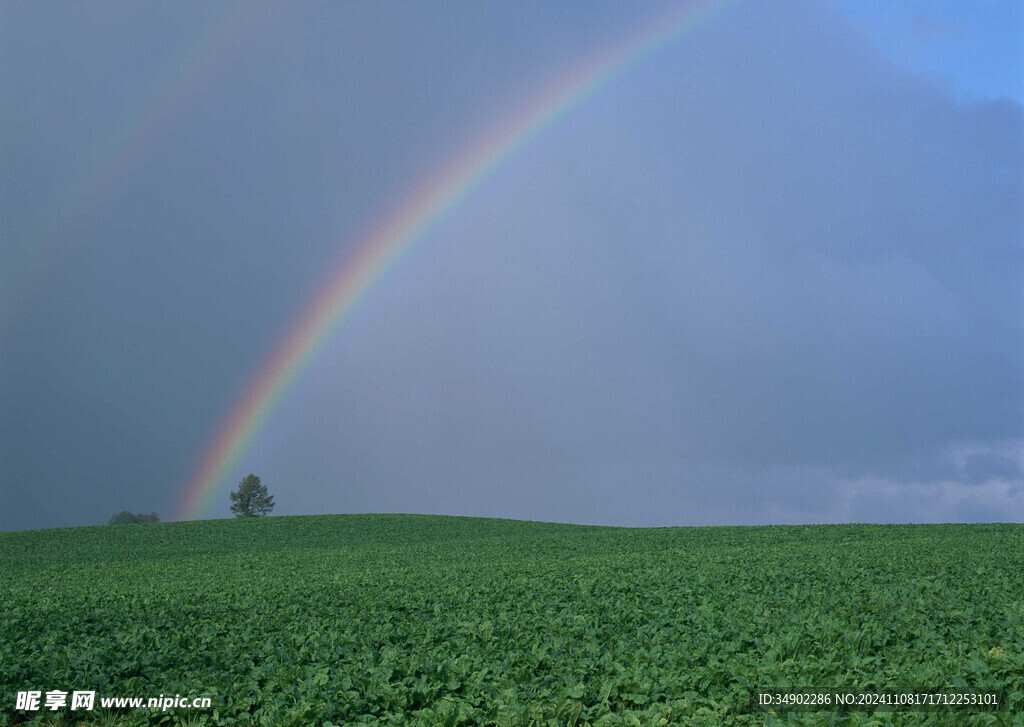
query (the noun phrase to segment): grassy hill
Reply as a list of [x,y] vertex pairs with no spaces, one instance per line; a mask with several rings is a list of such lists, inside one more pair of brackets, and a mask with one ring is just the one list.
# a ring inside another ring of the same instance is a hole
[[[1003,712],[844,714],[835,724],[1020,724],[1024,695],[1024,525],[834,526],[626,529],[418,515],[342,515],[95,527],[0,533],[0,723],[76,724],[405,725],[832,724],[829,713],[753,714],[748,706],[756,687],[1002,689],[1012,708]],[[17,711],[15,693],[24,690],[97,690],[95,711]],[[99,698],[175,696],[212,698],[210,709],[100,709]]]

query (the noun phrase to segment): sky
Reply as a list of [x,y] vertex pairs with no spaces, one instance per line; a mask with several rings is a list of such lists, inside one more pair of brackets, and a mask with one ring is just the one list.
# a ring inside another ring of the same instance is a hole
[[[274,514],[413,512],[631,526],[871,522],[1024,522],[1024,254],[1024,11],[1018,2],[711,2],[703,19],[599,85],[491,170],[380,275],[285,389],[196,517],[230,517],[228,492],[249,471],[259,475],[277,501]],[[0,495],[0,530],[103,524],[121,509],[173,518],[234,407],[334,275],[433,175],[584,64],[685,2],[524,2],[0,4]]]

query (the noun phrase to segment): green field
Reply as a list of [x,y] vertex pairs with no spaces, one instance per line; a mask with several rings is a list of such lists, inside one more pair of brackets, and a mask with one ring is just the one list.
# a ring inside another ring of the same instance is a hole
[[[0,533],[0,724],[52,724],[433,725],[1024,724],[1024,525],[804,526],[626,529],[416,515],[345,515],[93,527]],[[879,689],[993,689],[1003,691],[1010,708],[996,713],[751,713],[752,690],[788,686]],[[97,690],[94,712],[25,712],[14,709],[17,690]],[[100,710],[98,698],[162,695],[211,696],[210,710]]]

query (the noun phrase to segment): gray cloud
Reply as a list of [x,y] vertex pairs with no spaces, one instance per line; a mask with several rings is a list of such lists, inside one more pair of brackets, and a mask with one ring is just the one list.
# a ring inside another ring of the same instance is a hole
[[[755,3],[742,6],[653,56],[573,110],[473,193],[389,272],[327,344],[254,441],[236,475],[255,470],[272,486],[282,512],[415,511],[636,525],[1019,519],[1024,511],[1019,453],[1024,405],[1020,284],[1024,161],[1022,109],[1011,101],[964,105],[881,60],[825,9],[804,4],[782,13]],[[116,509],[167,510],[225,409],[361,226],[481,123],[509,98],[503,90],[570,56],[557,39],[571,18],[552,17],[515,37],[497,32],[504,10],[449,27],[436,19],[438,35],[492,32],[504,45],[478,69],[460,70],[477,51],[459,46],[449,56],[408,27],[391,61],[352,34],[334,50],[321,23],[290,16],[272,36],[283,47],[308,49],[274,62],[254,51],[226,72],[207,106],[169,128],[110,217],[95,227],[74,271],[66,269],[20,329],[17,352],[4,351],[0,442],[12,504],[0,528],[100,521]],[[610,10],[570,42],[582,46],[614,31],[622,10]],[[379,31],[394,21],[365,9],[356,26]],[[355,56],[382,73],[374,91]]]

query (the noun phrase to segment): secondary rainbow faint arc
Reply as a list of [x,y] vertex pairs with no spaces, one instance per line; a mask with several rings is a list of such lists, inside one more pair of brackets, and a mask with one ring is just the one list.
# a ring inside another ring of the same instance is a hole
[[698,25],[732,2],[709,1],[686,4],[576,68],[536,96],[521,115],[501,125],[432,177],[357,245],[357,252],[344,263],[268,358],[229,413],[187,485],[175,511],[175,519],[195,519],[208,512],[249,443],[284,394],[335,329],[377,279],[381,278],[401,255],[506,160],[532,141],[538,134],[583,99],[684,32]]
[[259,27],[264,16],[268,15],[266,1],[240,0],[232,5],[214,6],[214,20],[208,24],[190,46],[152,82],[112,129],[108,139],[94,153],[95,163],[84,168],[69,184],[63,202],[57,204],[46,229],[42,230],[28,257],[18,267],[15,275],[0,295],[0,325],[0,339],[4,338],[5,328],[12,324],[13,311],[26,305],[27,299],[44,291],[43,279],[67,252],[75,235],[68,232],[69,226],[81,225],[87,216],[105,205],[113,193],[126,179],[149,145],[176,112],[193,104],[203,88],[221,66],[232,59],[231,50]]

